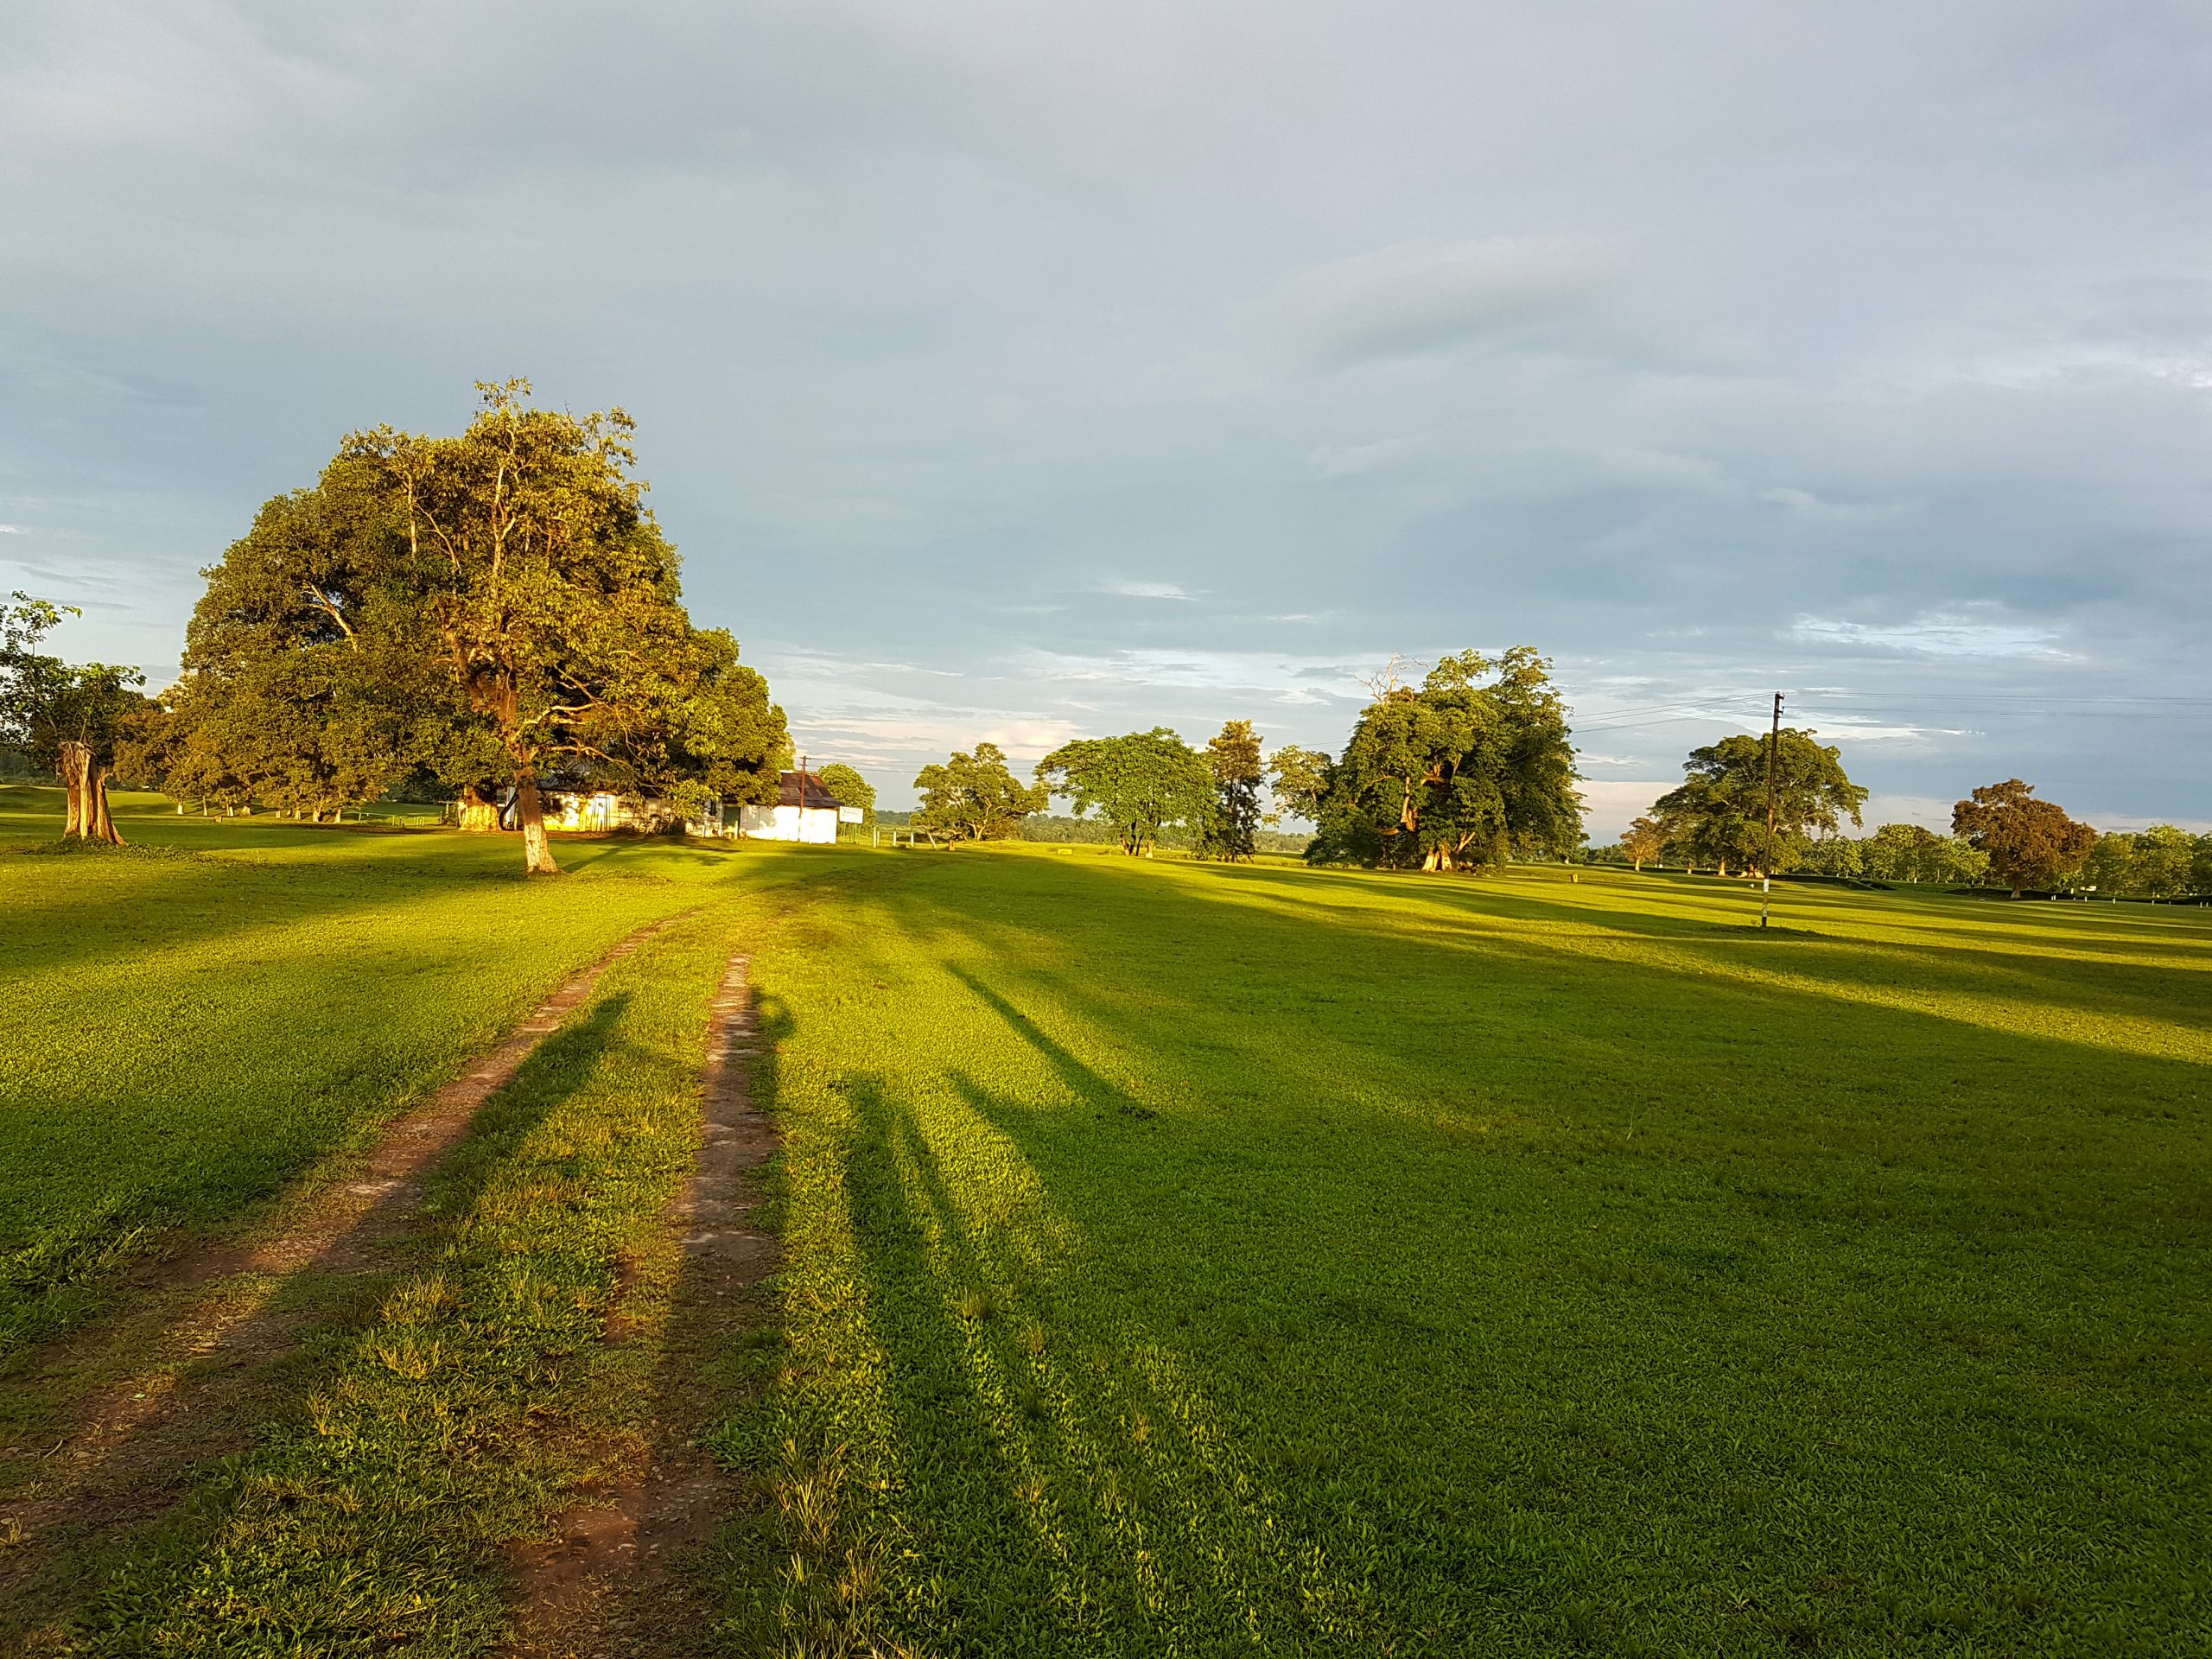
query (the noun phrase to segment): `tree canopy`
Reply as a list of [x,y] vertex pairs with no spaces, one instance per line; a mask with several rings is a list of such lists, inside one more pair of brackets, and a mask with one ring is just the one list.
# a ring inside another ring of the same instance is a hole
[[1643,816],[1633,820],[1623,833],[1618,844],[1621,852],[1639,871],[1643,862],[1657,861],[1664,852],[1667,836],[1664,828],[1651,817]]
[[1328,766],[1314,816],[1319,830],[1307,858],[1428,870],[1484,868],[1517,853],[1568,854],[1581,839],[1573,753],[1563,705],[1549,677],[1550,664],[1531,647],[1517,646],[1492,661],[1471,650],[1440,661],[1418,688],[1390,682],[1360,716],[1341,760]]
[[1208,760],[1194,752],[1170,728],[1159,728],[1109,738],[1077,740],[1058,747],[1039,762],[1034,772],[1040,786],[1054,795],[1069,797],[1078,818],[1095,811],[1116,827],[1123,852],[1135,855],[1150,850],[1164,825],[1180,824],[1202,831],[1216,808],[1215,778]]
[[1210,741],[1205,756],[1217,796],[1199,836],[1199,850],[1205,855],[1228,861],[1249,861],[1255,855],[1261,812],[1260,792],[1267,779],[1261,741],[1249,721],[1236,720],[1225,722],[1222,731]]
[[1668,847],[1692,863],[1712,864],[1721,871],[1766,872],[1769,747],[1774,746],[1774,870],[1789,870],[1805,861],[1814,833],[1834,835],[1846,817],[1856,827],[1868,791],[1847,778],[1836,747],[1818,745],[1814,731],[1783,728],[1777,737],[1738,734],[1693,751],[1685,763],[1686,782],[1656,802],[1651,815],[1664,830]]
[[1269,755],[1268,771],[1274,806],[1268,822],[1277,824],[1287,816],[1318,823],[1321,803],[1326,792],[1332,758],[1325,753],[1285,743]]
[[862,812],[862,823],[873,823],[877,791],[856,769],[845,763],[832,763],[819,769],[815,774],[822,787],[845,806],[857,809]]
[[944,762],[925,766],[914,780],[922,799],[911,821],[913,828],[933,836],[941,834],[955,840],[1008,839],[1019,833],[1023,818],[1045,808],[1048,798],[1044,788],[1025,786],[1011,772],[1003,753],[995,743],[979,742],[972,753],[956,752]]
[[2094,829],[2074,820],[2056,804],[2034,797],[2033,786],[2017,778],[1973,790],[1970,797],[1954,805],[1953,830],[1987,857],[1992,871],[2010,887],[2015,899],[2026,888],[2050,887],[2080,871],[2097,839]]
[[531,872],[555,871],[538,790],[546,782],[658,795],[686,810],[710,798],[764,804],[776,799],[778,764],[788,744],[784,716],[726,631],[695,629],[680,600],[677,553],[644,505],[627,418],[620,410],[582,417],[530,407],[526,381],[481,386],[479,414],[459,437],[425,437],[380,428],[351,436],[314,488],[273,499],[208,577],[188,640],[187,677],[164,704],[171,728],[146,746],[178,789],[258,795],[297,806],[365,799],[420,768],[472,793],[512,785]]

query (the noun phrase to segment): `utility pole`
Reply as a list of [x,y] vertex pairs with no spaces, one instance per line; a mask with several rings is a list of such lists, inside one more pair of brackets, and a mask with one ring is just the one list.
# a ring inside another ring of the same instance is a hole
[[1762,902],[1759,925],[1762,929],[1768,927],[1772,864],[1774,861],[1777,811],[1777,771],[1778,754],[1779,722],[1784,695],[1777,691],[1774,696],[1772,721],[1767,759],[1767,814],[1766,842],[1762,880]]

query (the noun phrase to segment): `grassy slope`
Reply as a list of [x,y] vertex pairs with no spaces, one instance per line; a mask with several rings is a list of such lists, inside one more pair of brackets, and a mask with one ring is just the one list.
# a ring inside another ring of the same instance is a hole
[[63,1326],[89,1306],[117,1262],[162,1245],[179,1229],[220,1224],[317,1157],[369,1133],[401,1105],[452,1075],[561,980],[639,924],[698,902],[701,855],[605,842],[563,848],[578,880],[533,886],[520,878],[513,842],[175,817],[145,799],[122,798],[119,818],[133,845],[123,854],[54,855],[57,791],[0,788],[0,1363],[27,1338]]
[[2194,914],[1791,892],[1783,917],[1814,934],[1751,935],[1744,890],[1707,881],[1528,874],[1488,884],[1127,864],[1089,855],[964,855],[849,861],[827,874],[824,905],[756,967],[781,1033],[772,1084],[786,1132],[789,1363],[767,1407],[734,1417],[722,1446],[765,1475],[758,1575],[731,1586],[734,1637],[904,1639],[932,1654],[1927,1652],[2150,1654],[2212,1649],[2203,1375],[2212,1351],[2205,1091],[2212,934]]

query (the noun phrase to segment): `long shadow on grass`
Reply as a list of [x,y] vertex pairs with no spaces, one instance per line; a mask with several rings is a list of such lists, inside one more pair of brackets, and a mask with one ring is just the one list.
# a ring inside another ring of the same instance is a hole
[[[131,1395],[59,1478],[16,1506],[37,1526],[30,1545],[0,1555],[1,1634],[54,1621],[78,1606],[101,1605],[99,1623],[116,1650],[132,1650],[133,1633],[162,1630],[214,1552],[245,1529],[265,1545],[272,1534],[361,1527],[338,1511],[358,1502],[352,1491],[312,1491],[322,1455],[347,1450],[307,1421],[308,1398],[358,1360],[358,1344],[375,1333],[379,1302],[448,1241],[519,1146],[573,1095],[616,1030],[630,995],[618,991],[544,1040],[497,1094],[478,1109],[463,1139],[434,1165],[342,1225],[317,1235],[298,1260],[270,1275],[219,1281],[186,1304],[166,1299],[102,1346],[117,1352],[133,1342],[167,1357],[124,1392]],[[470,1586],[446,1584],[474,1564],[461,1554],[431,1569],[436,1594],[470,1602],[484,1618],[496,1618],[496,1592],[488,1573]],[[285,1578],[299,1564],[264,1548],[236,1556]],[[359,1536],[353,1547],[372,1554],[385,1540]],[[363,1642],[390,1634],[388,1623],[357,1634]]]
[[[893,1477],[865,1522],[885,1544],[921,1543],[918,1578],[894,1588],[896,1634],[961,1655],[1314,1651],[1317,1619],[1342,1631],[1362,1618],[1358,1586],[1335,1572],[1285,1520],[1282,1497],[1221,1410],[1203,1373],[1159,1325],[1128,1314],[1062,1319],[1065,1299],[1084,1294],[1082,1243],[1058,1228],[1056,1249],[988,1218],[945,1170],[912,1114],[868,1077],[848,1083],[855,1127],[844,1170],[869,1332],[882,1351],[880,1409]],[[972,1109],[994,1121],[1018,1109],[965,1077],[954,1084]],[[1111,1088],[1095,1077],[1090,1099],[1111,1100]]]

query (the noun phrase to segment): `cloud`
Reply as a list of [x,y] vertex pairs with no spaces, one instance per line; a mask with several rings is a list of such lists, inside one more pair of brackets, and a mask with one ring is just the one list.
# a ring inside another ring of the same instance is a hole
[[1973,609],[1924,613],[1902,624],[1876,625],[1800,615],[1791,626],[1795,638],[1808,642],[1937,656],[2069,659],[2072,655],[2052,644],[2060,635],[2047,627],[1990,619]]
[[1364,358],[1427,352],[1469,337],[1567,315],[1581,308],[1613,279],[1615,264],[1602,242],[1588,237],[1501,236],[1470,241],[1400,243],[1313,270],[1291,285],[1277,302],[1285,322],[1305,354],[1325,365],[1340,365]]
[[0,535],[19,535],[29,533],[20,527],[10,524],[0,524]]
[[1198,596],[1178,583],[1125,579],[1110,579],[1101,585],[1100,591],[1121,596],[1152,600],[1195,601]]

